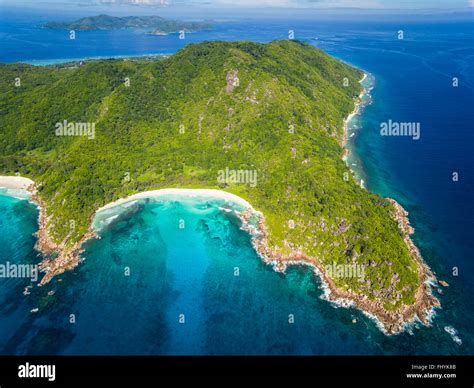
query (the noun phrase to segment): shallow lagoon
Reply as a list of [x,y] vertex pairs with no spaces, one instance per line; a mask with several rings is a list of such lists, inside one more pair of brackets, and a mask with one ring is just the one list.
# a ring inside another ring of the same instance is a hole
[[[320,283],[309,268],[293,267],[285,274],[275,273],[270,266],[263,264],[253,249],[248,233],[240,229],[240,220],[223,200],[182,199],[178,201],[141,199],[131,204],[109,209],[107,216],[113,222],[101,224],[100,239],[89,240],[85,245],[84,262],[73,271],[61,275],[44,287],[32,287],[30,295],[23,295],[27,280],[0,281],[0,353],[5,354],[305,354],[460,353],[465,347],[456,344],[436,318],[432,328],[421,327],[397,336],[388,337],[381,333],[373,321],[354,309],[339,308],[321,299]],[[31,235],[36,228],[37,210],[27,201],[0,195],[0,225],[3,237],[0,261],[5,261],[12,251],[17,250],[17,260],[40,260],[33,248],[35,240]],[[290,323],[290,315],[294,316],[294,323]],[[38,307],[38,313],[29,312]],[[21,249],[15,247],[19,241]]]

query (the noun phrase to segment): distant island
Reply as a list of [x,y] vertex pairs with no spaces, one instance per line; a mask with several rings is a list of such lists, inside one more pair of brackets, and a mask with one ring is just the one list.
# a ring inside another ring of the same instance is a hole
[[[83,242],[95,236],[91,223],[97,211],[113,201],[143,192],[172,188],[221,190],[241,197],[251,206],[240,214],[243,228],[249,231],[255,248],[265,262],[282,272],[289,265],[309,265],[320,276],[330,300],[354,306],[377,318],[386,333],[395,333],[417,318],[428,325],[431,310],[440,303],[432,294],[429,282],[435,278],[409,237],[413,232],[404,209],[393,200],[383,198],[360,187],[343,159],[346,134],[344,121],[359,104],[364,73],[307,44],[295,41],[276,41],[267,44],[216,41],[188,45],[174,55],[159,61],[134,60],[111,60],[89,61],[77,68],[37,67],[21,64],[0,64],[2,120],[0,126],[0,175],[21,175],[36,182],[29,189],[40,208],[40,225],[37,248],[44,254],[42,285],[58,274],[78,266]],[[12,83],[19,73],[23,79],[21,89]]]
[[182,31],[189,32],[193,32],[206,29],[210,29],[213,26],[207,22],[189,22],[170,20],[157,16],[136,16],[116,17],[102,14],[97,16],[85,17],[72,22],[58,22],[52,21],[44,24],[42,28],[53,29],[64,29],[82,31],[101,30],[124,29],[150,29],[149,35],[165,35]]

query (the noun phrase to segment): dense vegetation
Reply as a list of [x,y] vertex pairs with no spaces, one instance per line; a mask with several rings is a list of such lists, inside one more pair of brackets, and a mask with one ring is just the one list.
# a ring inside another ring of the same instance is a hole
[[[49,205],[51,233],[58,242],[69,236],[69,243],[76,241],[85,233],[97,208],[115,199],[141,191],[169,187],[220,188],[243,197],[264,213],[271,236],[271,243],[283,252],[298,248],[324,263],[365,264],[365,281],[354,278],[335,279],[336,285],[382,301],[388,309],[412,303],[419,281],[415,264],[390,213],[393,209],[387,201],[361,188],[354,182],[341,158],[343,151],[341,144],[343,119],[353,110],[354,102],[360,91],[361,72],[332,58],[316,48],[295,41],[277,41],[269,44],[208,42],[188,46],[173,56],[162,60],[108,60],[87,62],[83,66],[35,67],[20,64],[0,66],[0,85],[3,92],[0,98],[0,174],[19,173],[41,183],[40,194]],[[84,137],[57,137],[54,124],[65,120],[72,122],[94,122],[96,126],[95,140]],[[258,185],[218,183],[218,171],[227,168],[257,170]],[[75,228],[70,235],[70,219],[75,220]],[[21,78],[21,87],[15,86],[15,78]]]
[[44,28],[53,29],[84,30],[98,30],[130,28],[148,29],[165,33],[177,32],[182,30],[187,31],[195,31],[210,28],[211,24],[203,22],[186,22],[170,20],[157,16],[137,16],[117,17],[106,15],[97,15],[99,16],[85,17],[72,22],[58,22],[54,21],[48,22],[43,25]]

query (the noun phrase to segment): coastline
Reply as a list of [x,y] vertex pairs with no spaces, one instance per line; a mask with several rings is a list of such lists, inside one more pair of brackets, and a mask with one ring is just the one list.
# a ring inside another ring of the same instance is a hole
[[362,106],[362,100],[364,96],[368,91],[361,83],[368,77],[368,73],[364,72],[363,76],[359,82],[362,86],[363,87],[360,93],[358,97],[356,98],[353,111],[344,119],[343,126],[343,135],[341,145],[344,149],[344,157],[347,157],[349,152],[346,147],[348,142],[348,125],[351,119],[359,114]]
[[[142,192],[125,197],[109,203],[97,209],[90,219],[88,232],[70,248],[66,248],[67,236],[61,244],[55,244],[50,237],[47,228],[48,215],[46,211],[40,210],[38,238],[38,242],[36,247],[43,255],[50,256],[56,252],[59,256],[44,259],[40,264],[40,270],[45,273],[39,284],[40,286],[46,284],[56,276],[61,274],[76,267],[81,263],[82,259],[80,255],[84,251],[82,245],[88,240],[92,238],[100,238],[93,226],[94,220],[97,214],[103,211],[128,203],[141,199],[171,197],[175,200],[180,198],[194,198],[221,199],[235,203],[246,210],[255,211],[249,203],[240,197],[231,193],[215,189],[190,189],[169,188]],[[40,209],[45,209],[43,201],[37,195],[31,199],[39,205]]]
[[[375,319],[382,330],[387,334],[395,334],[404,330],[406,326],[418,319],[425,325],[429,325],[435,307],[440,307],[440,301],[433,295],[430,284],[438,281],[423,259],[418,249],[410,237],[415,232],[409,220],[407,211],[395,200],[391,198],[385,198],[393,206],[394,210],[392,217],[397,222],[404,241],[417,266],[417,272],[421,283],[415,295],[415,303],[411,305],[402,307],[399,311],[388,312],[383,307],[358,296],[338,289],[331,280],[326,276],[322,268],[318,268],[322,280],[328,289],[329,299],[340,302],[344,305],[349,298],[355,305],[370,317]],[[343,123],[343,136],[341,144],[344,150],[343,159],[361,187],[365,188],[363,180],[358,181],[356,172],[349,166],[348,160],[352,150],[348,149],[349,140],[349,124],[352,119],[359,114],[364,105],[363,97],[371,91],[363,85],[363,89],[355,101],[355,108],[346,118]],[[358,82],[362,84],[369,74],[364,71],[364,77]],[[309,258],[305,257],[302,262],[307,262]]]
[[216,189],[203,189],[169,188],[161,189],[142,192],[123,198],[117,200],[103,206],[96,210],[96,214],[100,212],[132,201],[148,198],[160,198],[168,196],[172,196],[175,198],[183,197],[196,198],[212,198],[221,199],[235,203],[246,209],[253,209],[252,205],[242,198],[232,193]]
[[74,268],[79,264],[81,260],[79,255],[82,253],[82,244],[89,239],[97,235],[91,229],[77,242],[70,249],[65,249],[68,237],[58,244],[54,242],[49,233],[47,225],[50,218],[47,213],[47,209],[46,204],[43,200],[37,193],[37,186],[35,182],[29,178],[18,176],[0,176],[0,188],[4,187],[8,189],[17,190],[23,190],[29,193],[30,196],[29,201],[33,203],[37,206],[39,211],[38,220],[38,229],[36,233],[37,241],[34,248],[42,254],[43,259],[39,264],[39,270],[45,274],[38,285],[40,286],[46,284],[55,276]]
[[[440,307],[440,302],[433,294],[430,284],[435,283],[442,283],[438,281],[427,264],[423,259],[419,250],[410,237],[415,231],[411,225],[408,217],[409,213],[394,199],[390,198],[384,198],[394,207],[393,218],[397,222],[404,241],[417,266],[417,270],[421,284],[415,296],[415,303],[403,311],[402,315],[405,319],[405,323],[397,323],[400,327],[397,331],[403,330],[406,325],[412,322],[417,318],[425,325],[429,324],[430,319],[433,315],[434,308]],[[348,124],[353,117],[359,115],[361,110],[364,106],[363,99],[365,95],[369,93],[373,86],[369,89],[362,84],[363,88],[356,102],[354,110],[344,121],[344,138],[343,147],[345,151],[343,159],[350,168],[347,158],[352,153],[348,148]],[[362,179],[357,180],[357,173],[351,169],[356,179],[362,188],[366,188]],[[363,78],[359,81],[361,84],[370,76],[365,71]]]
[[173,55],[169,53],[155,53],[153,54],[125,54],[121,55],[97,56],[78,58],[67,58],[45,59],[30,59],[23,61],[12,62],[15,63],[22,63],[33,66],[40,66],[38,67],[47,66],[64,65],[70,63],[75,63],[93,61],[98,61],[110,59],[138,59],[155,58],[153,59],[161,58],[165,58]]
[[3,187],[9,189],[30,191],[29,189],[34,183],[31,179],[19,176],[0,176],[0,187]]
[[106,56],[94,56],[82,58],[68,58],[46,59],[33,59],[15,62],[41,67],[46,66],[64,65],[64,64],[84,62],[91,61],[96,61],[114,59],[127,59],[131,60],[135,59],[158,58],[164,58],[168,57],[172,55],[171,53],[151,53],[149,54],[139,54],[141,55],[131,54],[116,55]]
[[[309,256],[300,251],[296,251],[288,255],[283,255],[279,252],[271,248],[268,242],[268,232],[261,212],[257,214],[250,209],[239,215],[243,225],[242,229],[246,231],[251,235],[254,248],[265,263],[272,266],[276,272],[285,272],[288,266],[297,265],[302,265],[311,267],[316,275],[321,279],[323,292],[322,298],[343,307],[354,307],[360,310],[368,317],[375,320],[378,328],[385,334],[390,335],[400,333],[409,325],[417,320],[421,321],[425,326],[429,326],[434,307],[440,307],[439,300],[432,294],[430,283],[436,280],[430,269],[423,260],[418,249],[408,235],[414,232],[407,217],[408,213],[394,199],[386,199],[395,205],[394,217],[401,226],[400,230],[404,235],[404,240],[416,262],[421,284],[415,295],[415,304],[405,305],[398,309],[393,311],[386,310],[381,302],[369,300],[365,295],[360,295],[350,291],[341,290],[328,275],[324,267],[317,258]],[[256,215],[259,217],[258,228],[253,227],[249,222],[250,218]]]
[[[253,245],[257,253],[266,264],[272,265],[276,272],[284,272],[289,265],[304,265],[312,267],[316,275],[320,278],[323,285],[325,299],[345,307],[354,306],[376,321],[383,332],[387,334],[395,334],[401,331],[410,323],[417,319],[427,326],[434,307],[440,307],[439,301],[432,294],[430,282],[437,281],[430,269],[423,260],[418,249],[410,238],[414,231],[408,219],[408,214],[399,203],[392,199],[386,199],[394,206],[393,218],[397,221],[405,243],[416,263],[420,284],[415,296],[415,302],[410,305],[405,305],[394,311],[386,310],[380,301],[370,301],[367,296],[339,289],[327,273],[318,258],[308,256],[297,248],[289,255],[283,255],[269,245],[268,233],[263,214],[255,210],[251,204],[237,195],[217,189],[189,189],[171,188],[147,191],[116,200],[101,207],[91,216],[87,233],[71,246],[67,247],[68,236],[60,243],[54,242],[48,230],[49,218],[45,202],[37,195],[37,187],[31,179],[20,177],[0,177],[0,186],[7,185],[26,190],[31,193],[31,200],[39,207],[39,228],[37,234],[38,240],[35,248],[43,254],[44,258],[39,267],[44,274],[39,285],[44,285],[56,276],[79,265],[82,260],[80,256],[83,243],[90,239],[98,236],[93,227],[93,221],[98,213],[136,200],[169,196],[176,200],[180,197],[203,198],[218,198],[238,204],[243,210],[236,212],[242,222],[242,229],[247,231],[251,236]],[[364,87],[355,101],[355,108],[344,121],[342,143],[345,159],[350,151],[346,148],[348,141],[348,122],[360,112],[363,97],[368,90]],[[250,219],[256,217],[257,225],[250,224]],[[364,77],[358,82],[363,82],[368,75],[364,71]]]
[[[361,92],[358,97],[354,99],[354,110],[343,120],[343,132],[342,139],[340,144],[343,149],[343,154],[342,158],[348,168],[351,172],[353,177],[359,185],[360,187],[365,188],[365,181],[367,177],[362,167],[363,163],[355,148],[355,142],[351,139],[358,133],[359,125],[356,121],[353,125],[353,121],[356,117],[359,120],[362,113],[368,105],[370,105],[372,101],[371,92],[374,88],[375,78],[370,73],[364,72],[364,76],[359,81],[362,87]],[[355,129],[354,124],[356,125]]]
[[47,212],[46,204],[43,200],[37,193],[37,186],[35,182],[28,178],[17,176],[0,176],[0,187],[5,187],[9,189],[19,189],[27,191],[30,195],[30,202],[36,204],[39,210],[38,223],[38,230],[35,234],[37,238],[35,249],[43,255],[43,259],[39,265],[40,270],[44,275],[38,285],[41,286],[51,281],[54,277],[74,268],[78,266],[82,261],[80,254],[84,251],[82,245],[88,240],[92,238],[99,238],[93,226],[93,221],[98,213],[133,201],[149,198],[154,198],[173,197],[173,199],[188,198],[220,199],[234,203],[246,211],[249,210],[256,212],[250,204],[242,198],[234,194],[220,190],[214,189],[188,189],[170,188],[141,192],[109,203],[96,210],[89,223],[89,228],[86,234],[79,240],[70,247],[66,247],[68,236],[60,243],[54,242],[50,235],[47,225],[50,218]]

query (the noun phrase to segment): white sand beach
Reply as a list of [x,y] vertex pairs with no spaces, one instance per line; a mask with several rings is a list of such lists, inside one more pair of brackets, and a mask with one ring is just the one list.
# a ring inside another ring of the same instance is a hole
[[233,202],[247,209],[254,209],[247,201],[236,195],[223,191],[215,189],[190,189],[168,188],[157,190],[147,191],[135,194],[128,197],[119,199],[100,208],[96,211],[98,212],[139,199],[152,198],[156,198],[168,196],[173,196],[177,199],[184,197],[209,199],[210,198],[215,198]]
[[29,187],[35,183],[30,179],[24,177],[18,176],[0,176],[0,187],[4,187],[10,189],[20,189],[25,190]]

